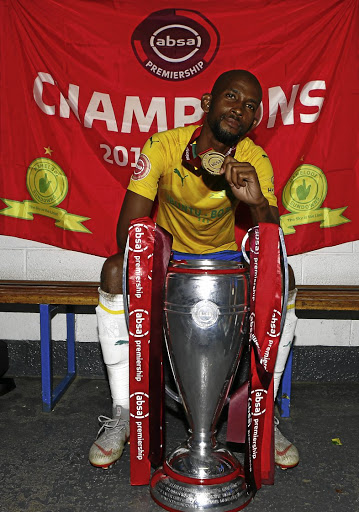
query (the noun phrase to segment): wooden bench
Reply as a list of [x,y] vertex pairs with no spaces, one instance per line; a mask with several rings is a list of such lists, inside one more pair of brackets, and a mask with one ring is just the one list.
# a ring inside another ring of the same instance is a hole
[[[50,412],[74,379],[76,375],[75,330],[75,320],[74,305],[98,305],[98,282],[79,282],[31,281],[10,281],[0,281],[0,304],[38,304],[40,315],[40,339],[41,361],[42,395],[42,408],[44,412]],[[54,390],[53,388],[52,364],[51,319],[62,305],[66,305],[67,347],[67,373]]]
[[334,285],[298,285],[298,293],[296,301],[296,311],[337,311],[348,312],[352,311],[359,312],[359,286],[351,285],[346,286]]
[[[0,280],[0,303],[29,304],[88,305],[97,305],[98,299],[98,290],[99,282],[67,281],[60,282],[52,281],[34,281]],[[359,311],[359,286],[317,285],[298,285],[298,293],[296,301],[296,310],[301,311],[318,310],[329,311]]]
[[[0,280],[0,304],[38,304],[40,313],[40,333],[42,392],[43,411],[50,412],[76,376],[75,353],[75,319],[74,306],[81,305],[97,306],[98,300],[98,282],[86,282],[66,281],[62,282],[50,281],[28,281]],[[298,313],[305,311],[326,311],[359,312],[359,286],[299,285],[296,303],[296,309]],[[53,391],[52,387],[51,348],[51,320],[60,305],[66,305],[67,335],[67,374]],[[282,380],[282,387],[279,400],[282,411],[282,416],[289,416],[291,388],[292,356],[291,352]]]
[[[327,312],[344,313],[344,316],[348,316],[352,312],[359,312],[359,286],[321,285],[297,285],[298,293],[296,299],[296,314],[301,317],[304,313],[317,312]],[[277,401],[280,411],[282,417],[290,417],[290,411],[293,351],[292,347],[284,370],[280,388],[277,395]]]

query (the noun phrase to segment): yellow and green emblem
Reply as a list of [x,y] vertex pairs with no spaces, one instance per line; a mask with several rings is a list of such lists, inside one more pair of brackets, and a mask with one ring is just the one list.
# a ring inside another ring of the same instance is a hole
[[37,214],[52,218],[56,221],[54,225],[63,229],[78,232],[91,233],[91,231],[81,223],[90,218],[69,213],[65,210],[57,207],[65,198],[68,192],[68,181],[64,172],[58,164],[49,158],[41,157],[32,161],[28,168],[26,178],[26,185],[29,193],[33,201],[25,200],[21,202],[9,199],[1,198],[8,207],[0,211],[0,214],[27,220],[33,220],[33,215]]
[[281,226],[285,235],[291,234],[295,233],[295,226],[318,222],[320,222],[320,227],[325,228],[337,226],[352,221],[342,215],[347,206],[335,209],[325,208],[320,208],[325,199],[328,191],[328,186],[325,174],[320,168],[310,164],[302,164],[294,172],[283,189],[282,200],[283,205],[290,213],[281,216]]

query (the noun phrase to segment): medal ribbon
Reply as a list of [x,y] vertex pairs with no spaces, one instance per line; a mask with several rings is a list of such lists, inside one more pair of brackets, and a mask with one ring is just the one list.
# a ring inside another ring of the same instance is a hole
[[[213,150],[213,148],[210,148],[198,154],[197,154],[194,142],[198,139],[202,130],[202,126],[198,126],[195,130],[192,135],[190,140],[187,145],[182,155],[182,164],[189,170],[193,172],[194,169],[201,169],[202,161],[201,157],[208,152]],[[229,155],[234,157],[236,150],[236,146],[232,146],[223,156],[225,157]]]

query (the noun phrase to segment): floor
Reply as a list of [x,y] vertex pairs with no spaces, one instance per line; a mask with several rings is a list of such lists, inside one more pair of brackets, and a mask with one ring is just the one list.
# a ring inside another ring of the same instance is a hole
[[[51,414],[41,412],[41,383],[38,377],[15,378],[16,389],[0,397],[0,426],[1,450],[0,479],[0,512],[113,512],[126,511],[157,512],[163,510],[152,501],[147,486],[131,487],[129,483],[129,449],[125,450],[122,459],[109,470],[96,469],[89,464],[87,457],[89,448],[97,432],[97,415],[109,413],[110,404],[107,380],[100,379],[77,378]],[[291,419],[281,420],[281,429],[300,449],[301,461],[298,467],[287,471],[276,469],[275,485],[263,487],[245,510],[249,512],[359,512],[359,383],[294,383]],[[166,414],[168,451],[186,438],[185,422],[175,403],[168,403]],[[225,421],[218,436],[224,436]]]

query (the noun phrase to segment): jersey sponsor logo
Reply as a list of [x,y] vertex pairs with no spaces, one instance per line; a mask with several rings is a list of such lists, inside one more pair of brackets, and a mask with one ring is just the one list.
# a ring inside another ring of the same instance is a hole
[[226,192],[225,190],[221,190],[219,191],[215,191],[210,193],[209,199],[221,199],[226,197]]
[[192,206],[180,202],[175,199],[169,194],[167,194],[166,199],[167,203],[173,207],[193,217],[197,218],[198,222],[208,224],[214,220],[228,214],[233,208],[230,206],[224,208],[207,210],[206,209],[196,208]]
[[151,164],[149,159],[146,154],[141,153],[136,165],[135,169],[131,177],[131,179],[135,181],[144,179],[149,173],[151,168]]
[[345,210],[348,206],[332,209],[327,207],[321,208],[322,204],[326,198],[328,190],[328,186],[325,174],[320,168],[310,164],[301,164],[294,172],[283,189],[282,200],[283,206],[291,213],[280,216],[281,226],[285,235],[296,233],[295,226],[318,222],[320,222],[320,228],[328,228],[337,226],[352,221],[342,215]]
[[143,20],[133,32],[131,40],[133,50],[138,60],[147,71],[160,79],[172,81],[182,81],[196,76],[206,69],[212,62],[219,48],[220,38],[218,30],[204,15],[197,11],[185,9],[165,9],[151,13],[145,20]]

